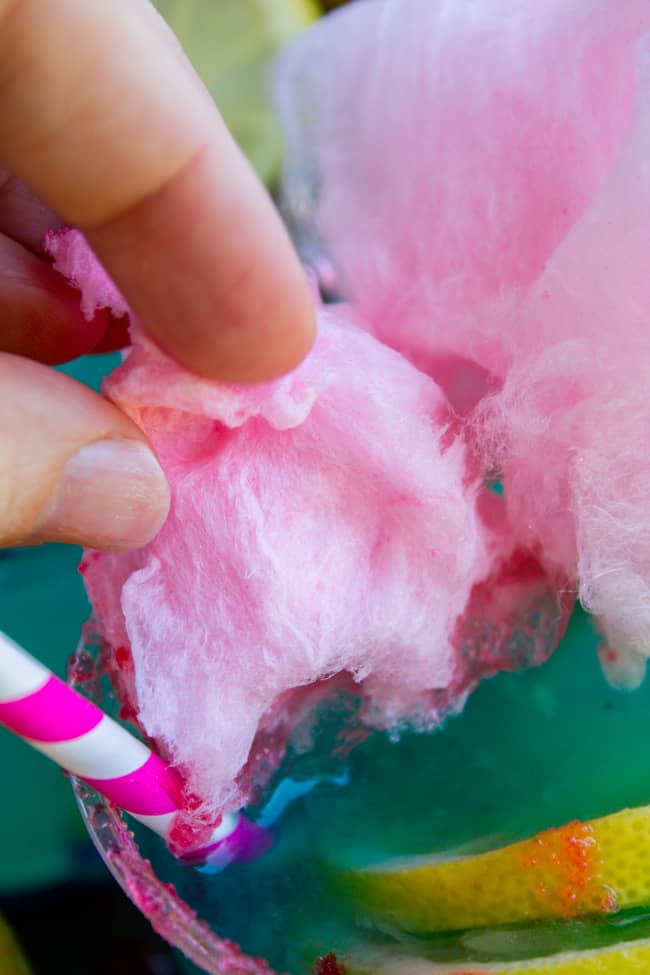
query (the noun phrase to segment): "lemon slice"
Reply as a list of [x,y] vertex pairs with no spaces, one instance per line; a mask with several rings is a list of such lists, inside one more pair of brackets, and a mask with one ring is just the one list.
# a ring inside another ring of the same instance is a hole
[[647,975],[650,971],[650,939],[592,951],[572,952],[518,962],[484,964],[472,963],[439,964],[426,960],[389,951],[376,951],[361,959],[350,957],[344,959],[345,975],[481,975],[489,973],[493,975]]
[[19,951],[16,943],[10,930],[0,916],[0,972],[3,975],[29,975],[29,971],[26,964]]
[[343,884],[364,914],[413,932],[448,931],[537,920],[612,913],[624,908],[650,905],[650,805],[624,811],[585,823],[575,822],[558,829],[547,830],[526,841],[478,855],[406,867],[345,871]]
[[281,46],[318,16],[318,10],[313,0],[154,0],[155,4],[176,34],[216,102],[230,129],[262,178],[268,182],[276,176],[282,152],[281,133],[271,108],[268,86],[268,77],[270,62]]

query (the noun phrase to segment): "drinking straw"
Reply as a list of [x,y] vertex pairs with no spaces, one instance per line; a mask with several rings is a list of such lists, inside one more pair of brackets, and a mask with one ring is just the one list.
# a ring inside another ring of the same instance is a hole
[[[0,724],[69,772],[88,784],[112,803],[167,839],[174,819],[182,805],[182,781],[178,773],[125,728],[105,714],[99,707],[67,685],[7,636],[0,632]],[[233,860],[245,860],[261,854],[270,844],[269,832],[236,813],[223,816],[207,844],[183,857],[194,863],[206,863],[220,868]]]

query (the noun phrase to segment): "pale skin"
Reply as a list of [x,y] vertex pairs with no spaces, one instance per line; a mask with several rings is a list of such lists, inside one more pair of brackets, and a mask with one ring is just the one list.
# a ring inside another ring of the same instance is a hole
[[49,367],[87,352],[118,347],[124,339],[123,326],[102,313],[90,324],[81,317],[77,295],[65,286],[44,257],[40,245],[46,229],[70,223],[81,229],[143,323],[162,347],[192,371],[216,379],[249,383],[273,378],[297,365],[310,349],[315,329],[310,296],[300,264],[268,197],[234,143],[220,117],[165,25],[146,0],[0,0],[0,545],[66,541],[107,549],[127,549],[148,543],[164,522],[170,501],[166,482],[140,430],[111,403]]

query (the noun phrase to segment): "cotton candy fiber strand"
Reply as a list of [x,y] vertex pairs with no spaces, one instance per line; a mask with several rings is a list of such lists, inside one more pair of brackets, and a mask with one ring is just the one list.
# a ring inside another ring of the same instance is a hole
[[[113,650],[127,696],[145,730],[186,775],[206,815],[246,803],[259,765],[277,763],[287,737],[317,698],[339,684],[357,688],[363,721],[374,727],[433,726],[488,672],[541,662],[557,643],[574,592],[601,621],[604,665],[619,683],[639,681],[650,641],[650,39],[649,0],[362,0],[317,26],[286,53],[277,72],[277,92],[288,135],[287,200],[302,237],[335,274],[348,303],[319,307],[319,336],[312,354],[290,376],[255,388],[199,380],[168,358],[133,321],[131,349],[105,391],[142,426],[158,453],[173,490],[172,513],[158,537],[142,551],[128,554],[88,554],[82,566],[99,631]],[[119,314],[124,303],[75,230],[48,242],[58,268],[81,288],[87,312],[107,301]]]

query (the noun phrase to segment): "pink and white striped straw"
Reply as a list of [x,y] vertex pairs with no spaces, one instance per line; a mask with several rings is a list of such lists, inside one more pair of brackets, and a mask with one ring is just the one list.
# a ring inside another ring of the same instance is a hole
[[[0,632],[0,723],[69,772],[86,782],[113,803],[165,838],[180,807],[182,783],[179,775],[141,741],[112,719],[92,702],[73,690],[4,634]],[[269,845],[267,833],[237,814],[225,815],[212,835],[210,843],[189,856],[193,863],[198,859],[221,866],[235,859],[242,860],[258,855]]]

